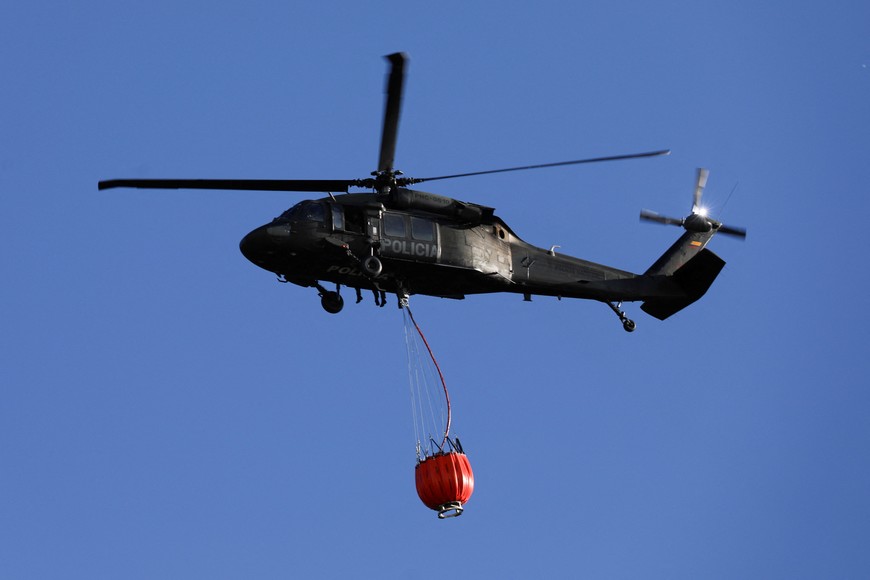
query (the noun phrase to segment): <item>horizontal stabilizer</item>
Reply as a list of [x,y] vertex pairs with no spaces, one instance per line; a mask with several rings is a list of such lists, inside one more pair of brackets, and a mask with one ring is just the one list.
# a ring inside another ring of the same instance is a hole
[[691,260],[674,272],[672,279],[686,295],[678,298],[663,298],[648,300],[642,304],[641,309],[648,314],[662,321],[696,301],[704,295],[726,263],[710,250],[704,249]]

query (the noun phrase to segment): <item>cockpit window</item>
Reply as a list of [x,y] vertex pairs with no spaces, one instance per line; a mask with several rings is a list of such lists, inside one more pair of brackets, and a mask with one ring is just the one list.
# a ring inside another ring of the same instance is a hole
[[303,201],[295,205],[289,209],[282,213],[280,217],[284,219],[292,219],[297,211],[297,210],[301,208]]
[[322,203],[311,201],[305,201],[297,204],[283,213],[281,217],[285,219],[290,219],[302,221],[308,221],[325,222],[325,211]]
[[341,206],[333,204],[331,206],[332,211],[333,229],[336,230],[345,230],[344,221],[344,215]]
[[326,219],[322,204],[314,202],[304,202],[302,209],[302,215],[299,217],[304,220],[322,222]]

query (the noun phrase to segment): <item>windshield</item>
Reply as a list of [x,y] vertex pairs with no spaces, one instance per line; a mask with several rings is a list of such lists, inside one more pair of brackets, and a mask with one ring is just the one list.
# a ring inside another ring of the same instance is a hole
[[297,211],[302,205],[305,202],[300,202],[295,205],[289,209],[282,213],[280,217],[284,219],[292,219]]
[[325,212],[322,204],[314,201],[303,201],[293,206],[282,214],[281,218],[290,220],[303,221],[308,221],[325,222]]

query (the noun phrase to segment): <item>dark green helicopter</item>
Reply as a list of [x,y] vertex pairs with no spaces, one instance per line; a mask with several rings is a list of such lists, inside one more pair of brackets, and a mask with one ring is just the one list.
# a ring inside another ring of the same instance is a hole
[[[641,309],[662,321],[702,297],[726,262],[704,247],[717,232],[745,237],[745,229],[726,226],[706,216],[699,203],[708,172],[700,169],[691,214],[685,218],[670,218],[644,210],[640,218],[684,227],[685,233],[642,275],[556,253],[556,245],[548,250],[523,242],[489,207],[407,188],[421,182],[512,171],[667,155],[668,150],[569,161],[424,178],[407,178],[393,166],[407,57],[402,52],[387,56],[390,66],[378,169],[369,178],[348,180],[117,179],[98,182],[99,189],[122,187],[169,189],[211,189],[310,192],[328,193],[330,197],[300,202],[269,223],[255,229],[243,238],[239,246],[246,259],[278,276],[280,281],[317,289],[324,309],[332,314],[342,310],[341,285],[355,289],[357,302],[362,301],[362,290],[372,290],[376,304],[384,306],[387,292],[396,294],[401,301],[414,294],[460,299],[470,294],[502,292],[521,293],[526,301],[537,295],[598,300],[610,306],[628,332],[635,330],[635,323],[620,309],[623,301],[643,301]],[[370,189],[368,193],[347,193],[351,187]],[[325,282],[335,284],[335,290],[327,290]]]

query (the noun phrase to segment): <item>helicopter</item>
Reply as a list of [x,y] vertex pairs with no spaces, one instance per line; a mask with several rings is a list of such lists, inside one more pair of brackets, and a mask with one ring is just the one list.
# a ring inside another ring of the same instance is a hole
[[[98,188],[209,189],[327,193],[325,198],[301,201],[270,222],[251,231],[240,242],[241,253],[254,264],[277,275],[279,281],[316,289],[324,311],[335,314],[343,309],[342,286],[354,289],[359,304],[364,290],[373,292],[375,305],[385,306],[387,293],[398,295],[400,307],[413,294],[458,299],[471,295],[504,292],[520,294],[529,302],[532,295],[597,300],[609,306],[629,333],[637,326],[621,308],[623,302],[642,301],[641,310],[662,321],[704,296],[726,262],[705,247],[716,232],[746,238],[746,229],[728,226],[707,216],[700,203],[709,171],[699,168],[691,214],[684,218],[671,218],[644,209],[639,216],[644,220],[682,227],[686,231],[641,275],[556,252],[557,245],[545,250],[525,242],[489,207],[407,187],[423,182],[515,171],[661,156],[671,153],[665,150],[420,178],[406,177],[393,166],[408,56],[400,52],[385,56],[389,63],[378,168],[367,178],[345,180],[191,179],[113,179],[98,182]],[[351,193],[351,187],[370,191]]]

